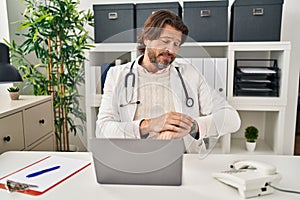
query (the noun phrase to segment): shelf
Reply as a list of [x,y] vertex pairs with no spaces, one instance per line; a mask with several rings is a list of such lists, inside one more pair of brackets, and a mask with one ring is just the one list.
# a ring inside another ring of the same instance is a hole
[[[291,130],[295,122],[295,116],[287,113],[296,108],[293,104],[288,103],[288,98],[294,97],[296,98],[297,94],[290,94],[289,85],[298,84],[294,80],[290,80],[290,68],[294,66],[289,66],[290,53],[291,45],[289,41],[277,41],[275,42],[187,42],[183,44],[177,55],[180,58],[184,58],[194,60],[224,58],[227,62],[227,75],[225,80],[226,84],[226,96],[228,103],[234,107],[240,114],[242,121],[242,126],[237,132],[228,137],[218,143],[211,153],[223,153],[262,154],[293,154],[294,132],[285,130]],[[86,52],[87,60],[85,64],[86,80],[86,98],[87,130],[89,139],[94,137],[95,129],[95,125],[97,118],[97,109],[100,105],[101,99],[101,95],[99,91],[99,71],[98,67],[103,63],[111,63],[116,59],[120,59],[125,62],[134,60],[139,55],[136,43],[96,43],[94,48]],[[279,97],[275,96],[234,96],[234,66],[236,59],[276,59],[280,68],[279,93]],[[248,152],[245,148],[245,141],[243,137],[244,128],[251,124],[257,126],[262,133],[258,142],[256,151],[253,153]]]
[[278,111],[282,110],[282,108],[286,106],[286,101],[287,100],[276,97],[233,97],[229,98],[228,96],[228,99],[227,99],[230,105],[232,105],[235,109],[240,110],[248,110],[267,111]]
[[[254,155],[252,154],[261,155],[275,155],[274,151],[263,141],[265,140],[257,140],[256,148],[254,152],[250,152],[246,150],[245,138],[231,138],[231,143],[230,152],[228,153],[235,154],[249,154]],[[223,149],[221,144],[220,141],[219,141],[210,152],[207,153],[210,154],[224,154]],[[203,155],[199,155],[203,157],[205,156]]]
[[241,51],[277,51],[290,50],[290,42],[288,41],[279,41],[277,42],[235,42],[229,43],[230,45],[230,49],[228,50]]
[[230,153],[237,154],[264,154],[266,155],[275,154],[273,150],[262,140],[258,139],[257,141],[256,148],[254,152],[249,152],[246,150],[245,143],[245,139],[243,138],[231,138],[231,148]]
[[197,46],[210,47],[226,47],[230,45],[232,43],[228,42],[186,42],[181,46],[184,47],[193,47]]
[[137,44],[135,43],[99,43],[95,44],[91,44],[95,47],[88,51],[90,53],[99,53],[104,52],[102,53],[111,52],[127,52],[136,51],[137,49]]
[[[193,47],[197,46],[210,47],[229,47],[229,46],[233,49],[237,51],[242,50],[261,50],[265,51],[266,49],[273,50],[289,50],[290,48],[290,42],[288,41],[280,41],[276,42],[186,42],[181,46],[184,47]],[[137,44],[135,43],[98,43],[94,44],[91,44],[96,47],[88,51],[89,52],[124,52],[136,50]]]

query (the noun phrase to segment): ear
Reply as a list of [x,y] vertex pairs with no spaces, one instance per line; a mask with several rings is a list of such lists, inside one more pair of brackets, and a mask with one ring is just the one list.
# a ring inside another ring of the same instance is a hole
[[148,47],[149,40],[146,38],[145,37],[143,41],[146,47],[147,45]]

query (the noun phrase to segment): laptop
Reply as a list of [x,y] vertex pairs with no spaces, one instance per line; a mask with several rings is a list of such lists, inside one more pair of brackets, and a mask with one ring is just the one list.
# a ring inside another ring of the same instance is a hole
[[181,185],[182,181],[182,159],[184,151],[184,145],[183,140],[167,140],[145,139],[106,139],[94,138],[90,140],[90,149],[93,155],[94,165],[98,183],[105,184],[121,184],[144,185]]

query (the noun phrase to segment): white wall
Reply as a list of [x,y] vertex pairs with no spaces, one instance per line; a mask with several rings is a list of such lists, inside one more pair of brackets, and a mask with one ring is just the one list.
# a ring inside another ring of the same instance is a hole
[[9,39],[9,28],[8,24],[7,7],[6,0],[0,0],[0,22],[1,26],[0,33],[0,42],[3,42],[3,38],[7,39],[8,41]]
[[[0,23],[1,27],[0,32],[0,42],[4,42],[3,39],[4,38],[9,41],[9,27],[8,22],[7,7],[6,0],[0,0]],[[3,99],[4,97],[2,96],[7,96],[8,93],[6,89],[9,86],[13,84],[0,84],[0,97],[1,95]]]

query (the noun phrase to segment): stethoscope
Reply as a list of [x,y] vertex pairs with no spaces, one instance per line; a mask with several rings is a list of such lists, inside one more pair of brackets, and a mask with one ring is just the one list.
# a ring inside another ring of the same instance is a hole
[[[180,72],[178,67],[175,67],[178,73],[178,75],[181,81],[184,91],[186,98],[186,106],[189,107],[193,107],[194,103],[194,99],[193,98],[189,96],[187,89],[182,76]],[[135,61],[133,61],[130,68],[130,71],[126,74],[125,79],[126,99],[127,97],[127,93],[128,83],[129,82],[128,80],[131,76],[132,80],[131,87],[134,88],[135,84],[135,74],[133,72],[133,68]],[[128,104],[120,104],[120,107],[124,107],[125,105],[132,104],[139,104],[140,102],[141,101],[131,102],[131,100],[128,101],[128,98],[127,100]],[[130,100],[131,98],[132,100],[133,91],[131,94]]]

